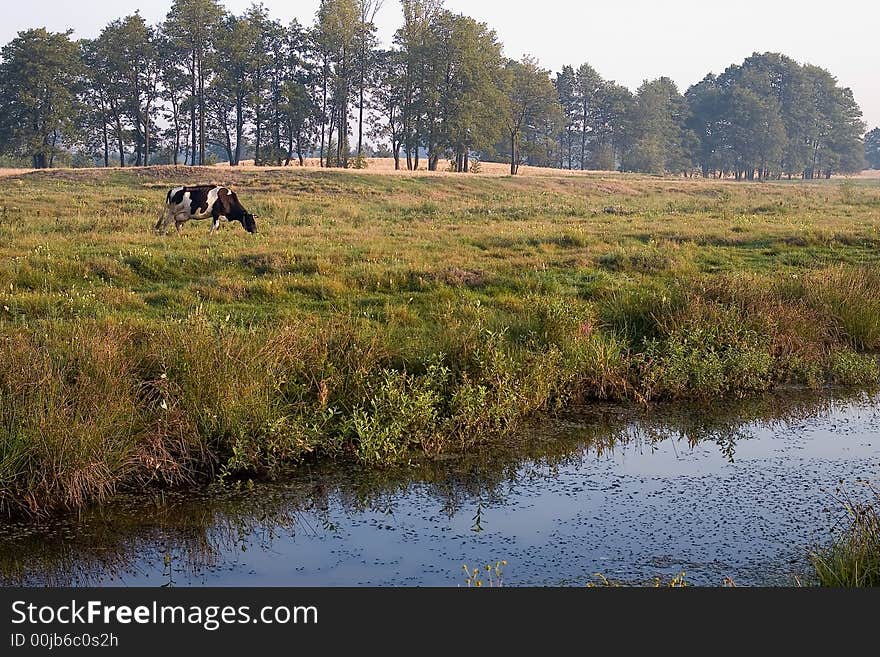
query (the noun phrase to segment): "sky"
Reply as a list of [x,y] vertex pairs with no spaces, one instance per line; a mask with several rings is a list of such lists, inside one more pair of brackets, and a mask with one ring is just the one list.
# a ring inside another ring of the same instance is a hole
[[[675,80],[682,92],[711,72],[718,73],[755,52],[775,51],[828,69],[842,85],[852,89],[870,129],[880,125],[880,0],[857,0],[777,2],[713,2],[709,0],[614,0],[599,2],[587,0],[446,0],[446,8],[488,23],[498,34],[508,57],[519,58],[526,53],[537,57],[544,67],[557,72],[564,64],[590,63],[604,78],[616,81],[634,90],[645,80],[665,75]],[[30,2],[1,0],[3,18],[0,28],[0,43],[7,44],[20,30],[42,26],[54,31],[73,29],[75,37],[94,37],[108,21],[139,10],[150,23],[160,22],[167,12],[172,0],[34,0]],[[263,0],[272,15],[285,22],[296,17],[302,24],[311,24],[319,0]],[[387,44],[401,21],[399,0],[385,0],[377,19],[381,39]],[[252,0],[220,0],[228,10],[240,14]]]

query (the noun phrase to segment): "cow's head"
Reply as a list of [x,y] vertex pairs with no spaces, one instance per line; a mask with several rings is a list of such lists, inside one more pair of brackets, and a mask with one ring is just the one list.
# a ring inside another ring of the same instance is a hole
[[246,231],[250,233],[256,233],[257,229],[255,219],[255,215],[248,213],[246,213],[241,220],[241,222]]

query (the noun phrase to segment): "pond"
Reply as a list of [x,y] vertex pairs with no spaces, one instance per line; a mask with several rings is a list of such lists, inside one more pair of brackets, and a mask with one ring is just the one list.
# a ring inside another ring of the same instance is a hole
[[738,585],[791,585],[808,578],[808,549],[828,541],[844,520],[839,494],[868,495],[867,482],[880,482],[880,397],[864,394],[840,396],[789,391],[753,400],[708,406],[680,405],[647,410],[599,403],[561,414],[475,453],[414,462],[392,470],[367,470],[351,466],[301,466],[279,483],[244,484],[237,490],[207,490],[197,494],[156,494],[122,497],[100,509],[48,523],[7,523],[0,528],[0,581],[8,585],[195,586],[465,586],[464,568],[505,561],[501,577],[504,586],[583,586],[601,577],[639,585],[684,573],[689,584],[719,586],[728,578]]

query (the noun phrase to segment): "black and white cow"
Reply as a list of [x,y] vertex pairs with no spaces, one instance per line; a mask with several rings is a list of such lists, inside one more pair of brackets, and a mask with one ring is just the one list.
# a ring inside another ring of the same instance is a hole
[[219,228],[221,217],[231,221],[238,221],[250,233],[256,233],[255,216],[247,211],[240,203],[235,192],[226,187],[213,185],[200,185],[198,186],[184,186],[173,188],[168,192],[165,209],[156,225],[156,231],[166,231],[173,221],[179,234],[183,224],[191,220],[212,219],[211,234]]

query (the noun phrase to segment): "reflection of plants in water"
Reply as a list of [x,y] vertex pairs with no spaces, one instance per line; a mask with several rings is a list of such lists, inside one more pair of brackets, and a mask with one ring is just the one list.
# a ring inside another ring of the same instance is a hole
[[[0,583],[25,584],[96,584],[111,576],[123,580],[136,560],[152,561],[170,584],[181,574],[194,574],[216,565],[226,552],[245,549],[252,543],[267,549],[281,533],[335,531],[340,518],[367,511],[392,515],[399,495],[412,492],[437,500],[451,517],[468,504],[476,504],[472,530],[483,531],[485,510],[501,503],[521,482],[536,478],[552,478],[558,468],[576,465],[636,441],[653,446],[664,440],[686,440],[692,447],[709,440],[718,444],[726,458],[733,459],[737,443],[750,433],[743,426],[769,427],[828,412],[837,402],[827,397],[788,395],[714,406],[710,409],[692,405],[663,407],[650,410],[599,403],[510,437],[490,448],[435,460],[419,459],[404,467],[377,470],[343,465],[325,467],[312,464],[291,472],[283,485],[257,484],[254,490],[231,491],[219,488],[194,495],[162,495],[146,505],[141,497],[120,501],[107,508],[43,527],[27,524],[0,527]],[[164,560],[168,554],[174,555],[174,568]],[[856,397],[855,403],[866,403],[867,397]]]
[[826,415],[841,403],[871,403],[871,399],[861,392],[847,397],[822,396],[809,391],[793,392],[734,401],[720,401],[711,405],[695,403],[659,406],[641,414],[632,408],[627,412],[622,412],[619,407],[610,407],[618,420],[609,424],[597,423],[583,431],[594,453],[600,457],[613,452],[616,447],[633,443],[650,445],[652,449],[662,442],[684,440],[689,447],[694,448],[705,442],[714,442],[723,456],[732,464],[735,460],[737,444],[750,438],[755,429],[771,430],[809,418]]
[[[299,513],[295,500],[260,490],[260,495],[215,495],[188,500],[164,497],[150,505],[136,499],[122,499],[113,506],[92,511],[77,518],[78,523],[41,528],[32,526],[23,531],[4,531],[0,536],[0,584],[97,585],[110,576],[125,581],[135,558],[155,564],[162,583],[167,586],[175,584],[175,574],[193,574],[216,565],[224,552],[241,548],[244,540],[256,541],[262,546],[268,546],[280,530],[298,528]],[[69,540],[46,540],[47,536],[62,534]]]
[[172,588],[176,583],[173,577],[174,570],[173,567],[173,556],[167,552],[163,555],[164,565],[163,577],[166,581],[159,587],[164,588]]
[[483,510],[482,501],[479,501],[476,510],[475,514],[472,519],[473,524],[471,530],[476,533],[480,533],[483,531],[482,518],[482,512]]

